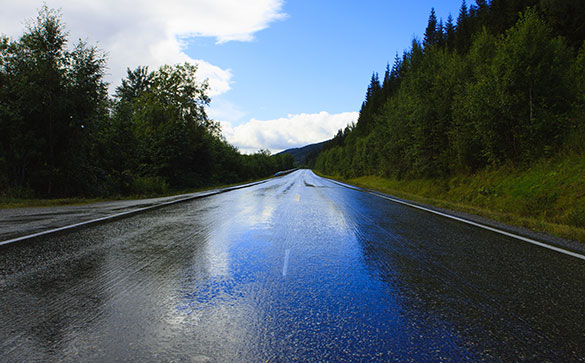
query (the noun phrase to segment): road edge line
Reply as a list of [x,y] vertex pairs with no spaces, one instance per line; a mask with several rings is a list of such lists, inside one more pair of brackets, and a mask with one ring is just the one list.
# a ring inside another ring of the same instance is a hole
[[27,235],[10,239],[4,241],[0,241],[0,248],[14,243],[62,232],[96,224],[117,220],[137,214],[184,202],[207,197],[231,191],[245,188],[264,183],[272,179],[267,179],[260,181],[214,190],[206,194],[193,195],[183,198],[169,201],[154,205],[103,217],[69,225]]
[[474,226],[526,242],[580,259],[585,261],[585,255],[580,254],[572,251],[555,246],[526,237],[473,221],[460,217],[408,202],[383,194],[383,193],[354,186],[323,177],[321,177],[343,187],[366,193],[375,196],[392,201],[393,202],[428,212]]

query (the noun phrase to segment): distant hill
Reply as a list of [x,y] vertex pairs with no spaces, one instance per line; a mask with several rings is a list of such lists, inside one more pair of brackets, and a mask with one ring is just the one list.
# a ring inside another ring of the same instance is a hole
[[323,147],[329,140],[318,143],[310,144],[303,147],[288,149],[281,152],[279,154],[283,153],[287,153],[293,156],[294,161],[296,165],[300,166],[304,164],[306,156],[313,152],[319,152]]

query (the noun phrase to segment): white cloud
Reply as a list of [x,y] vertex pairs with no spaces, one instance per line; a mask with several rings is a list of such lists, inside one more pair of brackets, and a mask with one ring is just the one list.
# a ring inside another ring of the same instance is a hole
[[210,105],[207,110],[207,113],[209,117],[215,120],[221,120],[225,122],[229,122],[231,124],[238,124],[249,114],[243,110],[235,104],[223,98],[220,96],[213,98],[213,99]]
[[289,148],[300,147],[313,143],[324,141],[333,137],[339,129],[345,128],[348,124],[357,121],[358,112],[347,112],[336,114],[330,114],[324,111],[316,114],[305,114],[289,115],[285,118],[263,121],[252,119],[246,123],[234,127],[230,122],[221,122],[223,134],[230,143],[236,146],[243,152],[252,153],[262,148],[268,149],[275,153]]
[[[193,59],[184,53],[183,39],[200,36],[214,37],[218,43],[230,41],[251,41],[255,33],[268,27],[270,23],[285,17],[282,11],[283,0],[148,0],[138,1],[116,0],[45,0],[46,4],[51,8],[60,9],[71,40],[82,38],[92,44],[98,43],[99,47],[108,53],[109,74],[108,79],[115,87],[126,74],[126,68],[133,69],[140,65],[147,65],[154,69],[164,64],[174,64],[186,61],[199,64],[199,73],[201,80],[209,78],[212,96],[223,93],[230,89],[232,75],[229,69],[223,69],[200,59]],[[35,18],[42,3],[37,0],[20,0],[16,1],[0,0],[0,23],[2,27],[0,31],[14,38],[18,38],[23,33],[25,20]]]

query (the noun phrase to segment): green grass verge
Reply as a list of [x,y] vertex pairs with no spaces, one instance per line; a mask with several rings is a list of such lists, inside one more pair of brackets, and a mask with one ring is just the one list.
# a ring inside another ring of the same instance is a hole
[[482,216],[508,224],[525,227],[538,232],[544,232],[560,237],[585,242],[585,155],[570,155],[553,159],[541,160],[528,168],[520,169],[508,166],[483,170],[472,175],[464,174],[438,179],[425,179],[401,180],[384,178],[377,176],[366,176],[350,179],[333,176],[333,178],[355,185],[379,191],[413,201]]
[[100,202],[120,200],[133,200],[150,198],[167,197],[177,195],[199,192],[210,190],[236,186],[253,182],[260,181],[272,178],[272,176],[264,178],[257,179],[236,183],[219,185],[215,185],[199,188],[172,190],[165,193],[156,193],[121,196],[114,196],[107,198],[68,198],[48,199],[26,198],[20,198],[0,196],[0,209],[19,208],[53,207],[57,206],[76,205],[85,205]]
[[0,209],[18,208],[33,207],[49,207],[69,205],[81,205],[99,202],[109,200],[105,199],[75,198],[69,198],[47,199],[34,199],[22,198],[4,197],[0,199]]

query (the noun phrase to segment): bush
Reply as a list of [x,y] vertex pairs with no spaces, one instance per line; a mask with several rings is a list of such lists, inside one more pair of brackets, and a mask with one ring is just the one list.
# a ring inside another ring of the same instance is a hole
[[157,195],[164,194],[168,192],[168,185],[166,181],[161,177],[157,176],[138,176],[134,178],[132,188],[132,193],[139,195]]

